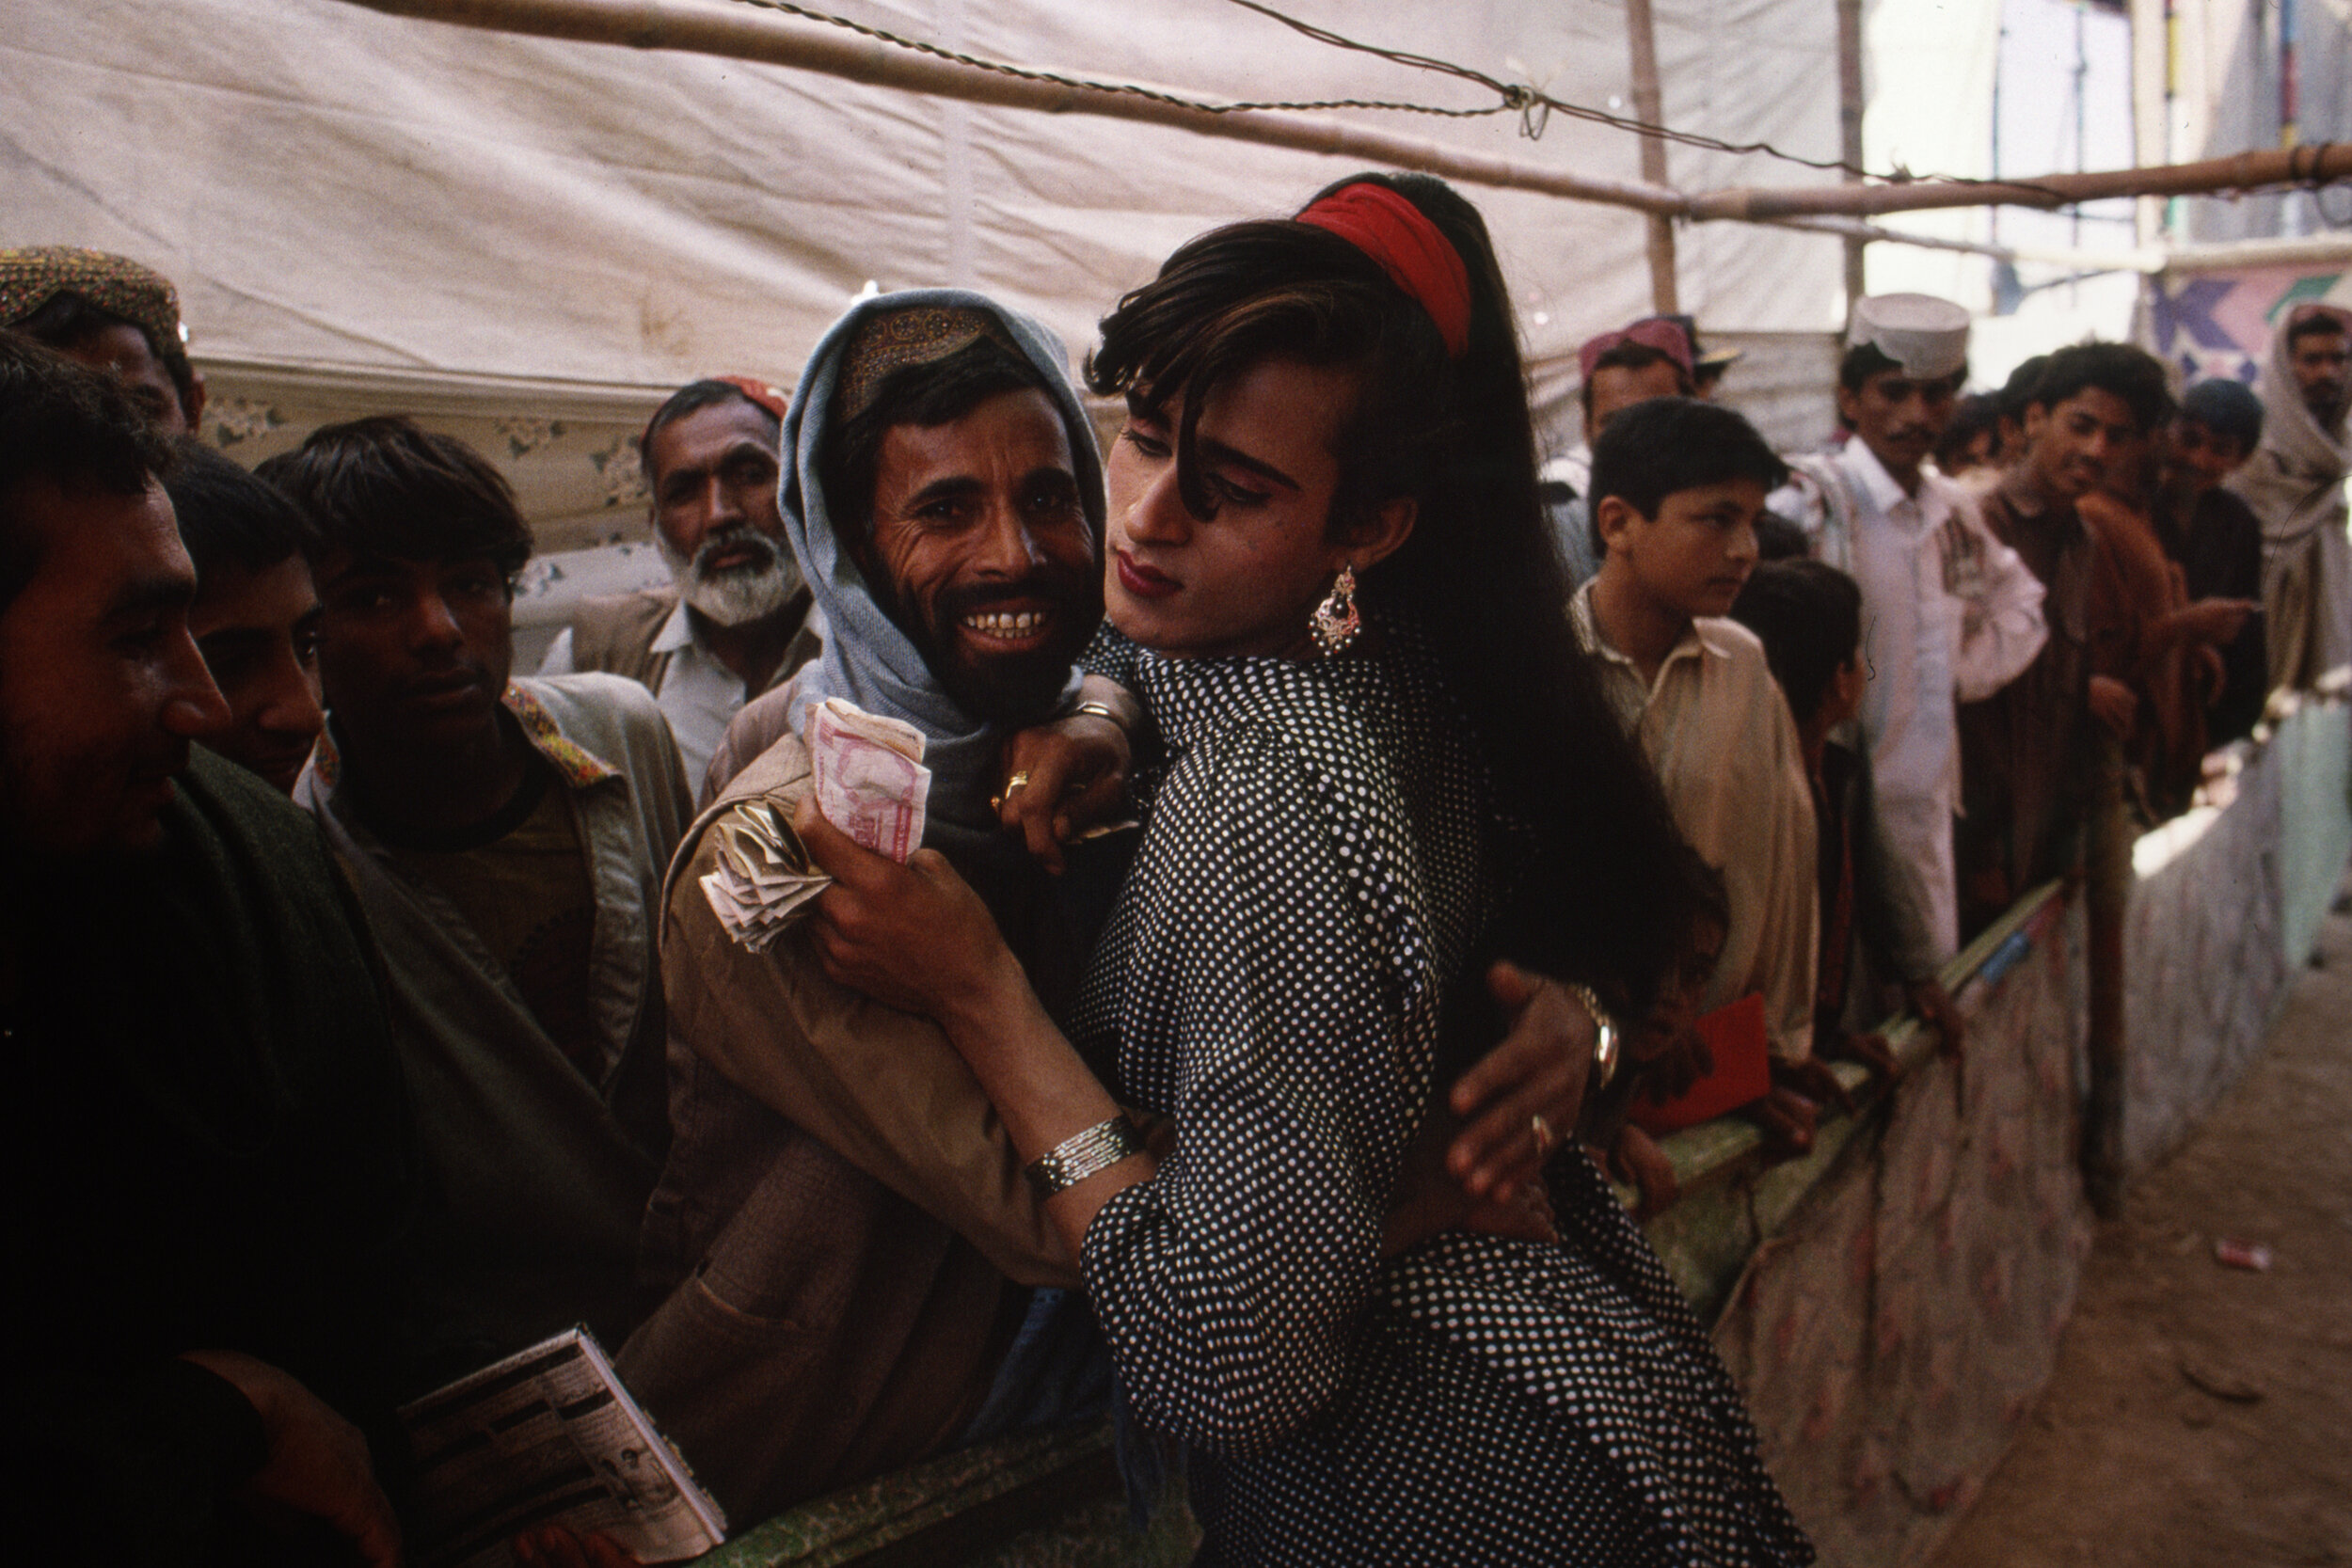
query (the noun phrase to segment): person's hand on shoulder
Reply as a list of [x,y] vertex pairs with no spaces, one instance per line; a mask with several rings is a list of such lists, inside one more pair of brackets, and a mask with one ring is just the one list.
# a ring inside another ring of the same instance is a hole
[[241,1352],[210,1349],[186,1352],[183,1357],[231,1384],[254,1408],[263,1427],[267,1458],[243,1488],[245,1499],[260,1513],[280,1512],[320,1520],[349,1541],[367,1568],[396,1568],[402,1560],[401,1530],[389,1501],[375,1479],[366,1437],[353,1425],[286,1371]]
[[1016,733],[1003,743],[1003,771],[993,803],[1003,825],[1021,833],[1032,856],[1057,876],[1065,868],[1061,847],[1088,831],[1116,822],[1127,809],[1127,783],[1132,765],[1131,733],[1140,721],[1140,708],[1123,689],[1100,677],[1088,676],[1076,709],[1046,723]]

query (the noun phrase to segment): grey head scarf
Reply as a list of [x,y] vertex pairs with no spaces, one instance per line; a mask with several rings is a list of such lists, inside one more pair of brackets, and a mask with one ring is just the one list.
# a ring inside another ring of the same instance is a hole
[[[1069,372],[1061,341],[1042,325],[975,292],[926,288],[856,301],[819,341],[797,385],[783,425],[780,510],[786,532],[826,627],[821,656],[792,681],[791,722],[803,731],[809,708],[833,696],[917,727],[929,739],[925,761],[933,775],[929,815],[934,829],[950,825],[995,834],[998,823],[986,802],[995,781],[1001,736],[996,728],[964,710],[937,681],[914,644],[882,610],[831,515],[818,469],[818,454],[833,422],[837,391],[861,328],[879,317],[924,312],[977,312],[992,317],[1005,342],[1038,370],[1066,425],[1082,503],[1099,544],[1104,521],[1104,481],[1093,431]],[[927,354],[915,331],[899,364],[942,357],[975,336],[969,331]],[[1063,697],[1074,698],[1079,676],[1073,669]],[[853,537],[866,520],[849,519]]]

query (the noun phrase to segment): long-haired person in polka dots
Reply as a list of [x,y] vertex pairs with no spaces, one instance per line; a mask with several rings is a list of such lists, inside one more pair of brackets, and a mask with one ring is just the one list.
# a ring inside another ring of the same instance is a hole
[[[1130,408],[1108,468],[1104,630],[1092,659],[1142,698],[1162,746],[1136,776],[1147,832],[1065,1032],[1041,1007],[979,902],[934,855],[895,867],[817,826],[811,847],[841,879],[821,902],[816,937],[836,976],[941,1022],[996,1107],[1078,1261],[1135,1415],[1187,1444],[1203,1563],[1799,1563],[1812,1555],[1762,1468],[1739,1395],[1656,1258],[1581,1151],[1565,1150],[1547,1168],[1553,1214],[1514,1235],[1448,1227],[1401,1245],[1386,1222],[1407,1154],[1466,1044],[1486,1044],[1474,1017],[1488,956],[1584,982],[1626,1018],[1655,1001],[1704,915],[1706,888],[1570,636],[1565,583],[1537,503],[1533,429],[1508,298],[1478,213],[1434,179],[1368,175],[1330,189],[1295,219],[1233,224],[1188,243],[1106,319],[1089,379]],[[1174,1143],[1155,1159],[1127,1126],[1121,1104],[1172,1119]]]

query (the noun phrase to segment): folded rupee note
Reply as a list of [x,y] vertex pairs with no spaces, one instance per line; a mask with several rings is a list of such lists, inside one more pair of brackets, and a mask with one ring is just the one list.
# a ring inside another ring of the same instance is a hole
[[699,879],[714,913],[733,939],[754,952],[764,951],[787,927],[802,908],[832,880],[814,867],[803,846],[775,806],[765,799],[742,801],[713,824],[710,832],[717,850],[715,869]]
[[870,714],[834,697],[812,708],[805,738],[812,763],[814,794],[826,819],[865,847],[903,863],[922,840],[930,774],[922,765],[926,739],[920,731],[902,721]]
[[[833,698],[812,711],[806,736],[812,768],[812,789],[826,818],[864,847],[903,863],[922,839],[930,773],[921,764],[925,742],[920,731]],[[709,828],[717,864],[698,880],[713,911],[731,938],[755,953],[769,948],[831,879],[816,866],[778,802],[762,798],[740,801]]]

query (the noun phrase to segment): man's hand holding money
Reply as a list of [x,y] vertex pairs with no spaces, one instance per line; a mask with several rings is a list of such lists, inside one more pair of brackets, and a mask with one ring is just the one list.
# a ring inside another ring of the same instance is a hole
[[[922,840],[930,774],[922,765],[925,737],[909,724],[866,713],[834,698],[812,709],[806,739],[811,758],[812,798],[822,817],[864,848],[903,863]],[[699,880],[714,913],[733,939],[754,952],[763,951],[798,919],[832,879],[812,857],[794,828],[769,800],[742,800],[710,827],[717,864]]]

